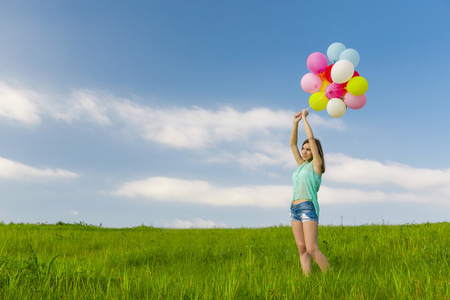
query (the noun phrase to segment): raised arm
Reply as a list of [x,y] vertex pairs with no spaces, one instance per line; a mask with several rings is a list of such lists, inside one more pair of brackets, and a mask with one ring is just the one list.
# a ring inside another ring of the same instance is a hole
[[298,166],[300,166],[304,161],[302,157],[298,148],[297,141],[298,143],[298,124],[299,122],[302,118],[302,112],[301,112],[294,114],[293,126],[291,134],[290,143],[291,148],[295,159]]
[[309,143],[313,157],[313,166],[316,173],[320,175],[322,174],[322,168],[323,162],[318,150],[318,148],[311,128],[307,120],[307,116],[309,113],[307,109],[303,110],[302,111],[302,117],[305,130]]

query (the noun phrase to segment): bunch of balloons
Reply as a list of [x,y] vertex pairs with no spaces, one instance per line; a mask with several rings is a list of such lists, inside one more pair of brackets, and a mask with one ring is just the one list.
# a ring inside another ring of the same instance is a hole
[[[327,52],[327,56],[319,52],[312,53],[307,59],[306,63],[310,73],[305,74],[301,80],[301,86],[304,91],[308,93],[312,93],[309,100],[310,107],[316,111],[321,111],[326,108],[329,115],[335,118],[339,118],[345,114],[347,107],[354,109],[361,109],[366,103],[367,98],[365,94],[368,88],[368,84],[367,80],[359,75],[355,68],[358,64],[360,60],[359,54],[356,50],[348,48],[341,43],[337,42],[329,46]],[[328,60],[332,63],[328,66]]]

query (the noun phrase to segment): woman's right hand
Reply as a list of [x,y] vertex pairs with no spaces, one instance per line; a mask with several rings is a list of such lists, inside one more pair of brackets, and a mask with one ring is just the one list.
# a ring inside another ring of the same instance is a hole
[[302,112],[299,112],[295,114],[294,117],[294,123],[298,123],[302,118]]

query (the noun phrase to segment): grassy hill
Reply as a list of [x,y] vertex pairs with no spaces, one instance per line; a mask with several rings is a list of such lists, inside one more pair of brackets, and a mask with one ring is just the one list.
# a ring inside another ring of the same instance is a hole
[[302,275],[298,254],[290,227],[282,226],[265,228],[219,229],[165,229],[146,227],[111,229],[81,224],[64,224],[54,225],[15,224],[0,225],[0,299],[303,299],[450,299],[450,223],[408,225],[327,226],[319,226],[319,246],[328,259],[332,268],[327,274],[322,274],[316,264],[309,278]]

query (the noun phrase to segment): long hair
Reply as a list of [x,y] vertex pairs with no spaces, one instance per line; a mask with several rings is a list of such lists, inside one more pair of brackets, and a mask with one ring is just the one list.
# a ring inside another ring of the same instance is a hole
[[[325,173],[325,163],[323,151],[320,140],[314,138],[315,141],[318,149],[318,151],[322,161],[322,173]],[[307,139],[303,142],[302,146],[302,148],[304,144],[309,143],[309,140]]]

